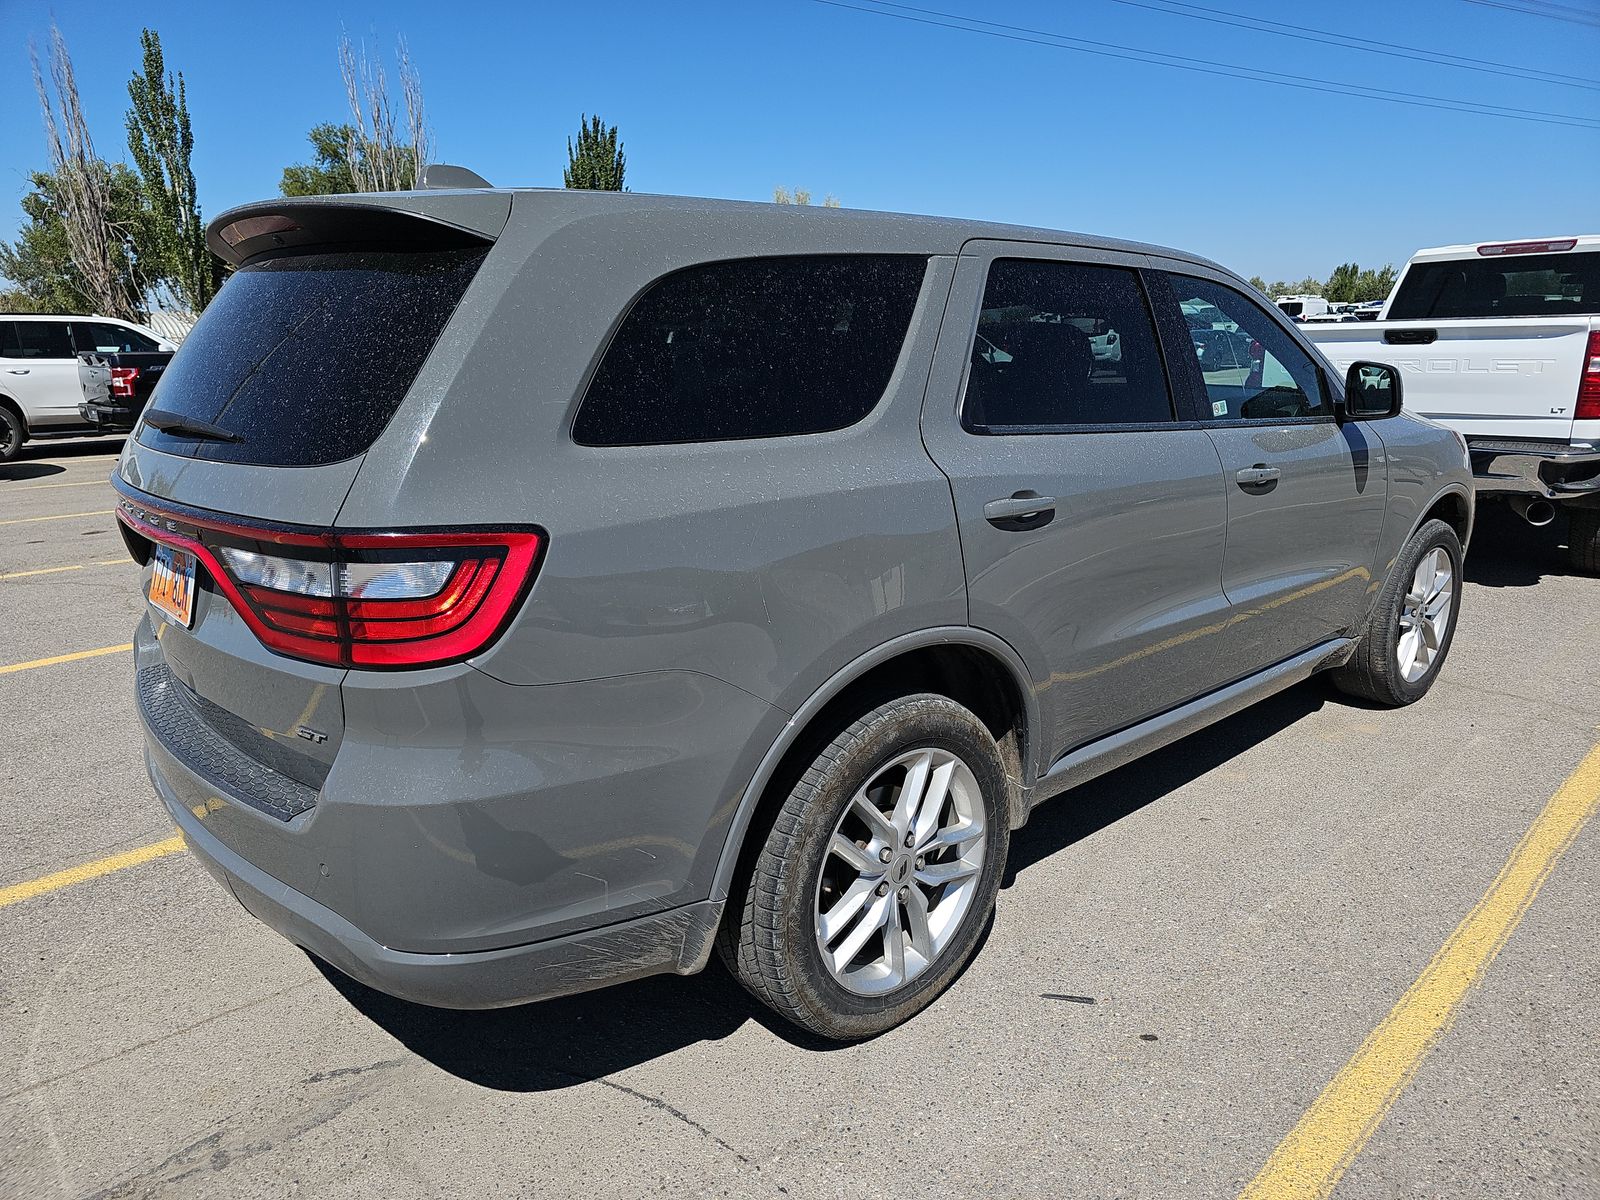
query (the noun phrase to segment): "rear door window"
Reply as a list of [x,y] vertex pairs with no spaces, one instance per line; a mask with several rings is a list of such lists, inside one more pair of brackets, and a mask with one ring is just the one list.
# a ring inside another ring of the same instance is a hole
[[1314,361],[1267,311],[1238,291],[1212,281],[1174,274],[1170,278],[1188,334],[1192,366],[1198,370],[1203,386],[1202,417],[1214,421],[1331,418],[1333,412],[1322,388],[1320,372]]
[[74,345],[78,352],[119,353],[145,353],[158,351],[158,345],[155,341],[133,330],[112,323],[73,321],[72,328]]
[[963,425],[975,432],[998,432],[1010,429],[1159,423],[1173,420],[1173,409],[1151,314],[1136,272],[1127,268],[1042,260],[997,259],[990,268],[972,354],[963,411]]
[[1590,251],[1413,263],[1407,270],[1390,306],[1389,319],[1487,318],[1521,316],[1552,316],[1600,313],[1600,252]]
[[842,429],[864,418],[880,401],[901,353],[927,263],[922,257],[887,255],[818,255],[725,261],[688,268],[657,281],[636,302],[607,348],[574,420],[573,440],[588,447],[700,442],[799,435]]
[[0,357],[25,359],[71,359],[75,356],[67,322],[53,321],[0,321]]
[[154,402],[160,410],[209,423],[238,436],[238,441],[200,440],[143,426],[138,440],[154,449],[216,460],[262,465],[311,466],[344,460],[367,450],[395,413],[487,251],[474,249],[419,253],[351,252],[284,256],[248,263],[233,274],[206,310],[165,373]]

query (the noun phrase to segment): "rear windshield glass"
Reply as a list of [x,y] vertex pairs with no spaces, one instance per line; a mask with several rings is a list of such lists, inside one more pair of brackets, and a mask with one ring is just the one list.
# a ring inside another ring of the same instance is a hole
[[246,265],[227,281],[175,355],[150,404],[154,409],[219,427],[239,440],[197,439],[177,430],[165,432],[144,424],[138,441],[154,449],[208,459],[262,465],[305,466],[333,463],[366,451],[393,416],[486,253],[486,249],[423,253],[351,252],[280,257]]
[[1522,316],[1552,316],[1600,313],[1600,252],[1589,251],[1415,263],[1408,268],[1387,314],[1392,319],[1474,318]]
[[658,281],[635,303],[606,352],[576,418],[572,435],[580,445],[613,446],[761,438],[839,430],[862,419],[878,404],[899,357],[926,265],[924,258],[870,255],[779,257],[722,262],[687,269]]

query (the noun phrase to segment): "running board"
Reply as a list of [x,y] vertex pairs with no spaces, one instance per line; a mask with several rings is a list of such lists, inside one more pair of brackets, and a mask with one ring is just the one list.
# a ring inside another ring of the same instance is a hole
[[1340,638],[1322,644],[1266,670],[1063,755],[1035,784],[1028,799],[1030,808],[1227,717],[1305,679],[1323,668],[1340,665],[1348,660],[1355,647],[1354,639]]

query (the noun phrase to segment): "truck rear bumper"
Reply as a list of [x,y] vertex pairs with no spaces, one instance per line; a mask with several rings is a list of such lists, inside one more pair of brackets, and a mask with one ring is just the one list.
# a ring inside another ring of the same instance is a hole
[[1600,448],[1584,443],[1569,443],[1481,439],[1467,437],[1476,489],[1479,494],[1495,494],[1533,496],[1553,501],[1562,501],[1600,494]]

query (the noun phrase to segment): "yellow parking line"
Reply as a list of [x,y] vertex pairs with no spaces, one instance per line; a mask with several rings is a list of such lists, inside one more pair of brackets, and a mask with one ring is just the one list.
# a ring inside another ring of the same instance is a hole
[[115,558],[110,560],[95,560],[87,564],[68,565],[49,568],[41,568],[0,574],[0,581],[57,573],[81,570],[89,566],[108,565],[114,565],[131,562],[129,558]]
[[14,673],[44,667],[73,662],[95,657],[120,653],[132,650],[134,646],[130,643],[113,646],[76,652],[18,663],[0,666],[0,675]]
[[115,510],[95,510],[91,511],[0,520],[0,526],[46,521],[51,520],[103,515],[111,515]]
[[185,842],[181,834],[169,838],[29,881],[0,888],[0,908],[179,852],[185,849]]
[[1600,806],[1600,746],[1596,746],[1544,807],[1491,886],[1412,985],[1320,1095],[1243,1192],[1239,1200],[1313,1200],[1327,1197],[1413,1077],[1424,1057],[1452,1023],[1460,1005],[1522,919],[1551,870]]
[[109,481],[103,477],[95,480],[44,484],[33,484],[20,486],[0,488],[3,492],[8,494],[14,492],[88,486],[97,486],[110,487]]

